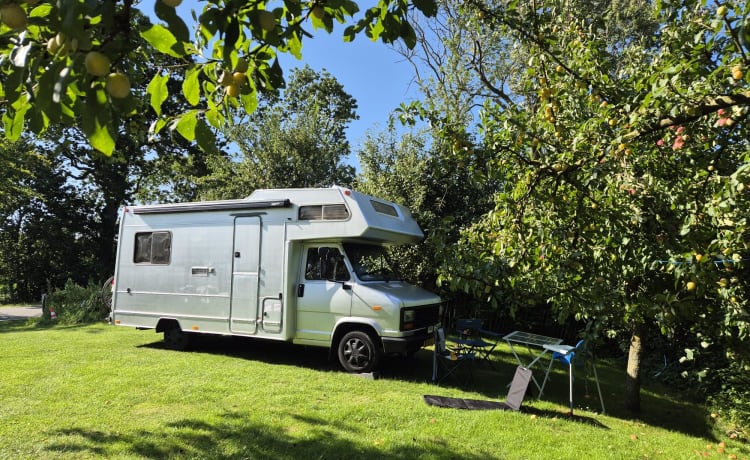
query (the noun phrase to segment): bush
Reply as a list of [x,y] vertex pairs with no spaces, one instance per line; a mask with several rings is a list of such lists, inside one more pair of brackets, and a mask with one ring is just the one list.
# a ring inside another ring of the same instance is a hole
[[724,369],[717,371],[717,376],[721,383],[720,390],[707,399],[715,414],[721,417],[722,425],[729,433],[730,437],[747,440],[747,430],[750,425],[750,375],[743,364],[734,362]]
[[63,289],[55,289],[47,295],[43,307],[43,321],[51,321],[51,311],[55,312],[58,322],[65,324],[77,324],[97,322],[107,319],[110,312],[110,305],[109,300],[103,293],[103,289],[96,285],[91,283],[86,287],[79,286],[69,279]]

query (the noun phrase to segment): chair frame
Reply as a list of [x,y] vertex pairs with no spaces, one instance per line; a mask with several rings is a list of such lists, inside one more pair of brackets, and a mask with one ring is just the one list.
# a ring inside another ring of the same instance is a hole
[[[458,348],[452,349],[447,346],[447,337],[445,332],[445,328],[441,326],[435,329],[435,341],[433,357],[433,367],[432,382],[438,384],[450,376],[454,376],[455,379],[460,382],[456,373],[457,369],[462,366],[465,362],[469,362],[468,370],[471,381],[473,381],[473,373],[471,364],[475,359],[475,353],[471,352],[464,348]],[[445,374],[439,377],[439,367],[444,367]]]
[[[456,342],[459,346],[467,348],[469,352],[475,353],[492,368],[495,369],[491,359],[491,355],[497,346],[502,336],[502,334],[487,330],[482,328],[483,322],[481,319],[455,319],[456,330],[460,338]],[[486,341],[483,337],[491,337],[494,341]]]
[[[591,360],[591,367],[592,367],[599,397],[602,409],[602,414],[606,413],[596,368],[594,355],[585,346],[585,340],[581,339],[575,347],[563,345],[552,346],[546,347],[553,352],[545,376],[543,383],[540,389],[539,398],[541,399],[546,384],[549,379],[549,375],[554,362],[559,361],[568,365],[569,371],[569,399],[570,415],[572,415],[574,410],[573,399],[573,384],[574,380],[573,369],[573,362],[576,358],[576,356],[587,355],[586,358]],[[588,378],[588,371],[586,376]]]

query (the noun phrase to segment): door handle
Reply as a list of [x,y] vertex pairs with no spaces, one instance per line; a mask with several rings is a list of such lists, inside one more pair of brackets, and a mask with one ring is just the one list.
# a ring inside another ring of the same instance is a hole
[[297,291],[297,296],[300,297],[300,298],[304,296],[304,289],[305,285],[303,284],[298,284]]

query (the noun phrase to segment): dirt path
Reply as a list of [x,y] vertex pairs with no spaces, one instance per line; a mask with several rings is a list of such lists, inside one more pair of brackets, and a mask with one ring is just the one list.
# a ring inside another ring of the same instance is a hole
[[30,318],[42,316],[42,310],[41,306],[35,305],[29,305],[27,306],[0,306],[0,321],[19,320],[24,320]]

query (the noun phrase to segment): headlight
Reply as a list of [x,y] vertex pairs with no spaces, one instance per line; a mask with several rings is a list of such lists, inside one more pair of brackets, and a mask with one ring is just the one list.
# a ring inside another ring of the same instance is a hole
[[410,310],[404,310],[403,314],[403,318],[404,322],[412,322],[415,320],[416,316],[416,311],[412,309]]

